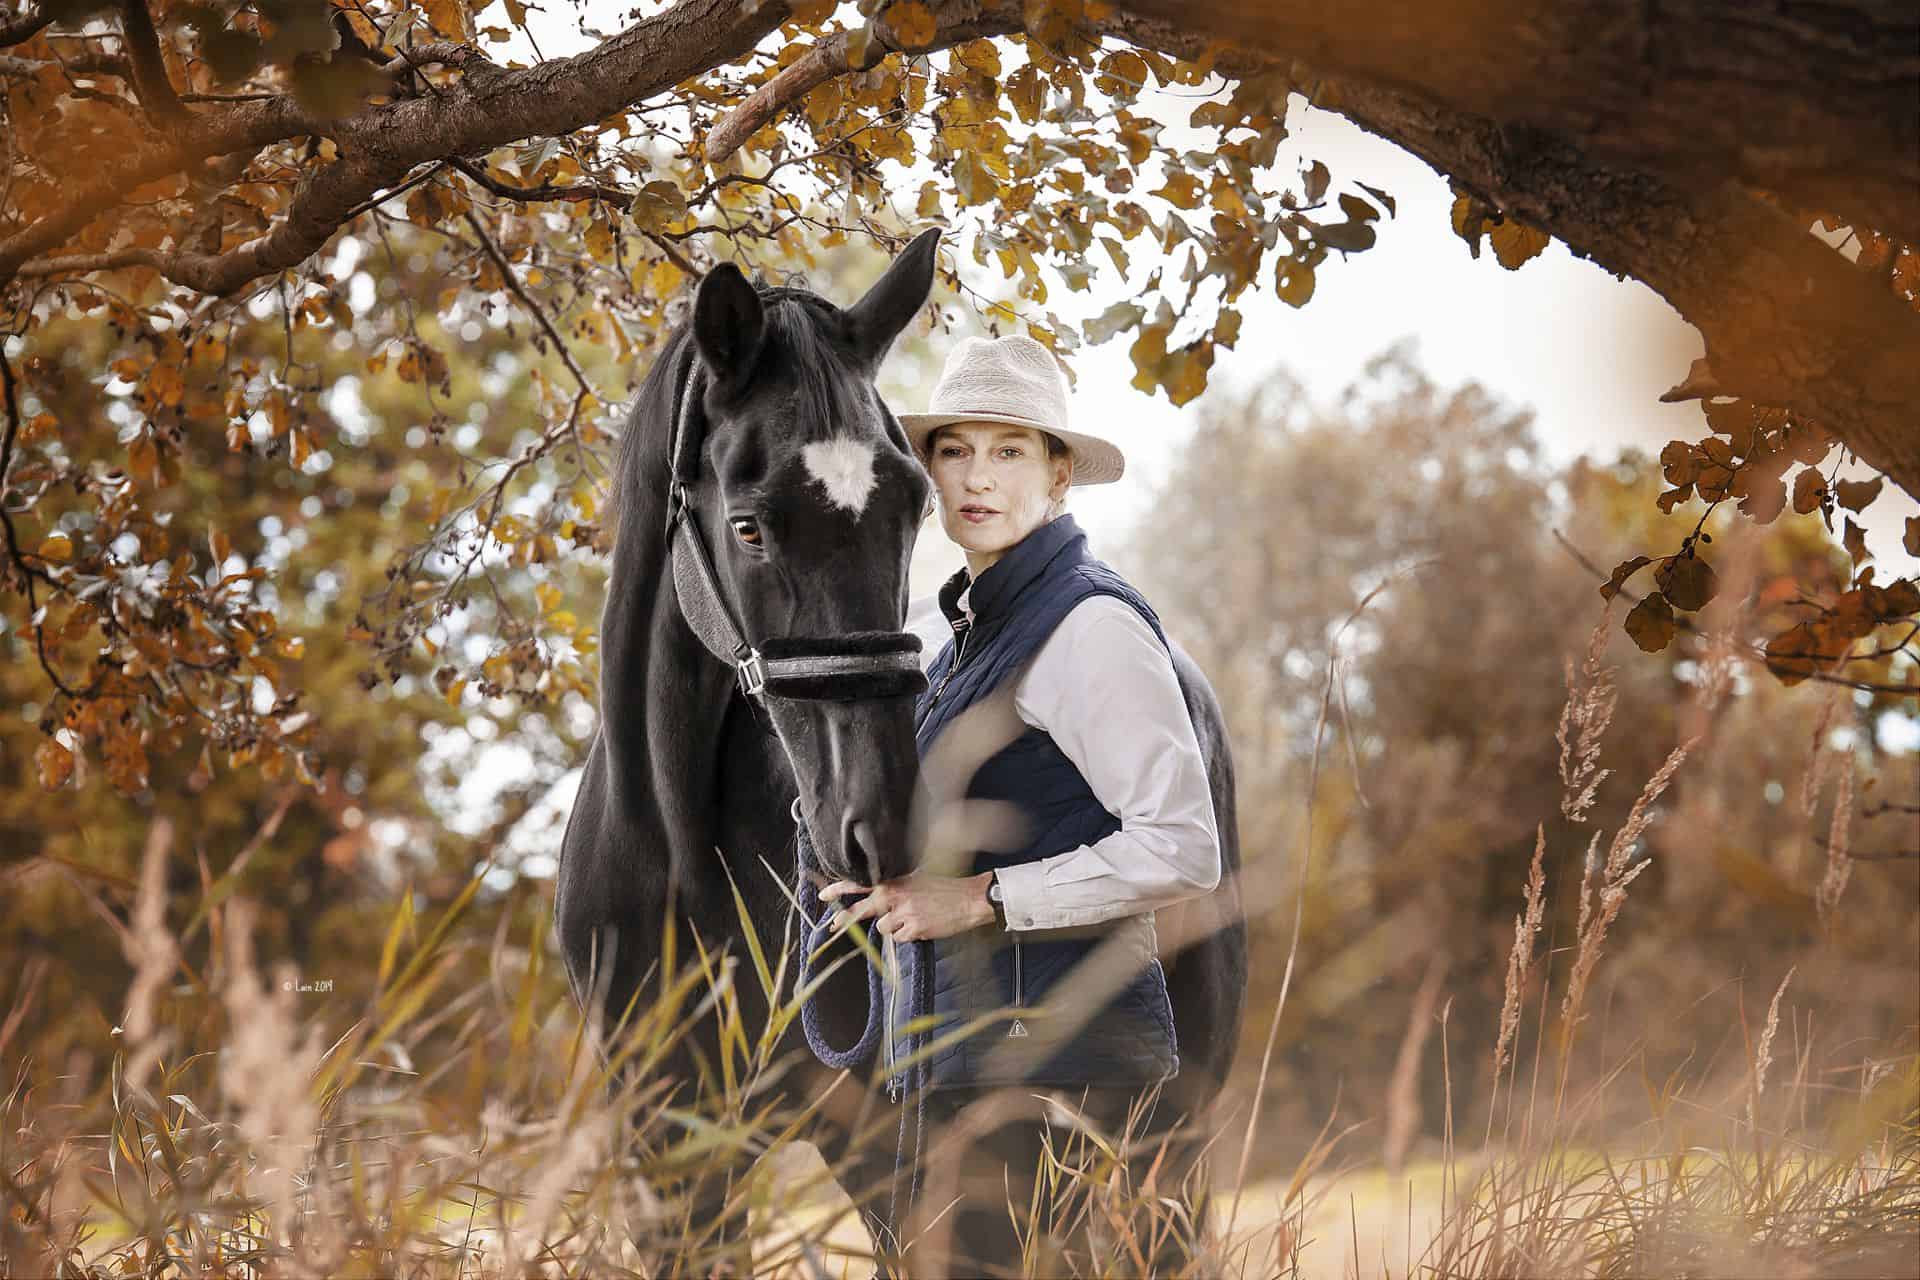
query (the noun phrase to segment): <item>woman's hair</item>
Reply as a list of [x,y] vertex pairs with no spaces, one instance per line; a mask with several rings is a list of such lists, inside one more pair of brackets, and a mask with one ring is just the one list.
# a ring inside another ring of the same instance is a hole
[[[1063,457],[1071,457],[1071,448],[1056,435],[1043,429],[1033,428],[1039,431],[1044,439],[1048,462]],[[943,426],[931,430],[922,441],[921,462],[930,468],[932,452],[939,436],[947,427]],[[1049,520],[1065,511],[1065,496],[1050,503]]]

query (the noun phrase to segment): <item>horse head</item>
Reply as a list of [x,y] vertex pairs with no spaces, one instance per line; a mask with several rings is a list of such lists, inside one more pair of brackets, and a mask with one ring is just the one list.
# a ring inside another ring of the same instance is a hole
[[730,263],[712,270],[696,292],[691,327],[698,358],[689,379],[681,425],[696,436],[677,448],[676,469],[685,519],[693,522],[700,544],[674,564],[681,606],[698,632],[703,608],[733,622],[716,644],[710,620],[703,636],[710,649],[753,647],[776,669],[771,679],[742,664],[783,747],[799,789],[796,807],[829,874],[868,883],[904,874],[912,866],[908,824],[918,765],[912,718],[913,695],[925,684],[904,632],[910,554],[930,499],[930,482],[900,425],[873,386],[878,363],[930,294],[938,232],[916,238],[858,303],[844,310],[803,289],[754,287]]

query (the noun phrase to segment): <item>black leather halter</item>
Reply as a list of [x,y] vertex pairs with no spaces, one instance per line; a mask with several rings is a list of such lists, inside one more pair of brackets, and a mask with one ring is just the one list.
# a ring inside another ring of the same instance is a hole
[[916,635],[903,631],[874,631],[831,637],[775,637],[756,645],[747,639],[721,591],[711,556],[693,514],[689,485],[697,477],[699,449],[693,423],[701,395],[700,359],[696,353],[690,361],[685,388],[673,424],[667,530],[673,577],[681,611],[694,633],[714,656],[734,667],[741,689],[751,698],[848,700],[915,695],[927,686],[917,658],[922,644]]

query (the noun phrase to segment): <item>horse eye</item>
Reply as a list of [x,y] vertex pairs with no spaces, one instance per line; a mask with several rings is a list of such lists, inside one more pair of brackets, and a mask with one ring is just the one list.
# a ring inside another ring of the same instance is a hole
[[760,546],[762,542],[760,531],[755,521],[746,517],[732,517],[729,522],[741,541],[753,546]]

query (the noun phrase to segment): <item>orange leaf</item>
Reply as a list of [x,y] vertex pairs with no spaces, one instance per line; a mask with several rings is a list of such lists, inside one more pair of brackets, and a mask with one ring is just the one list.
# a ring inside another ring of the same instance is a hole
[[74,769],[74,755],[68,748],[56,740],[48,739],[40,743],[35,756],[39,780],[45,790],[54,790],[63,787],[71,777]]

